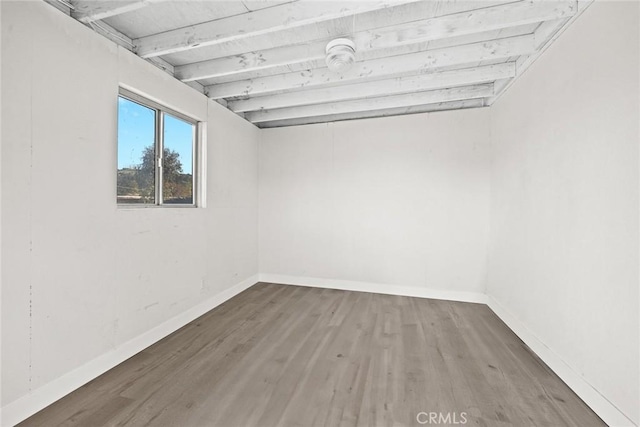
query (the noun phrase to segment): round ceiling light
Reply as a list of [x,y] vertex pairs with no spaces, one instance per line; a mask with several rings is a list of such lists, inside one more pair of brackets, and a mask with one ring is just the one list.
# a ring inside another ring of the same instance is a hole
[[345,38],[338,38],[328,43],[326,47],[326,64],[331,71],[338,72],[344,72],[351,68],[355,61],[355,45],[353,41]]

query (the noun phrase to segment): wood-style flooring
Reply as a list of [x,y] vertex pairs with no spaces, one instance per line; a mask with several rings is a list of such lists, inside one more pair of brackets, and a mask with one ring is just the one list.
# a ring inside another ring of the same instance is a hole
[[259,283],[21,423],[20,426],[224,426],[399,426],[444,425],[501,426],[600,426],[605,425],[486,305],[315,288]]

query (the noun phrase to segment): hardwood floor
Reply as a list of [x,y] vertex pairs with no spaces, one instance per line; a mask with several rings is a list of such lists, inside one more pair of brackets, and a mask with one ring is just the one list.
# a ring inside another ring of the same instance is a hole
[[20,426],[317,426],[419,426],[417,416],[426,425],[453,425],[455,421],[476,426],[599,426],[606,425],[484,305],[334,290],[259,283],[23,422]]

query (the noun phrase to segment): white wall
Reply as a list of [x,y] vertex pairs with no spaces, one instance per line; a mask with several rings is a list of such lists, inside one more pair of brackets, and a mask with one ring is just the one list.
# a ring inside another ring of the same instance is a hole
[[260,228],[260,272],[268,277],[287,276],[311,282],[315,279],[349,281],[462,292],[483,292],[485,287],[489,202],[489,110],[481,109],[262,130],[260,147]]
[[[2,123],[2,266],[2,407],[41,391],[76,369],[116,351],[146,333],[240,283],[254,284],[258,270],[257,233],[257,194],[258,129],[124,49],[118,47],[43,2],[2,2]],[[117,95],[119,83],[200,120],[208,120],[206,209],[118,209],[115,202],[116,180]]]
[[493,141],[490,262],[487,292],[522,323],[573,370],[638,425],[639,415],[638,243],[639,75],[639,10],[637,2],[596,2],[559,38],[491,109]]
[[[2,368],[1,370],[2,362],[2,286],[2,246],[0,243],[0,423],[2,419]],[[2,150],[0,149],[0,242],[2,242],[2,229],[1,225],[2,221]],[[0,55],[0,95],[2,92],[2,55]],[[0,147],[2,146],[2,116],[0,113]],[[2,21],[2,9],[0,6],[0,24]],[[0,47],[2,44],[2,33],[0,30]]]

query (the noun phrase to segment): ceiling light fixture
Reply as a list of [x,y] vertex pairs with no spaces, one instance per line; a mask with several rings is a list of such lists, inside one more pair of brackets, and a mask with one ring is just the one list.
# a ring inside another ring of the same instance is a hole
[[329,69],[332,71],[341,73],[346,71],[351,68],[355,61],[355,45],[353,41],[345,38],[339,38],[333,40],[326,45],[326,63]]

